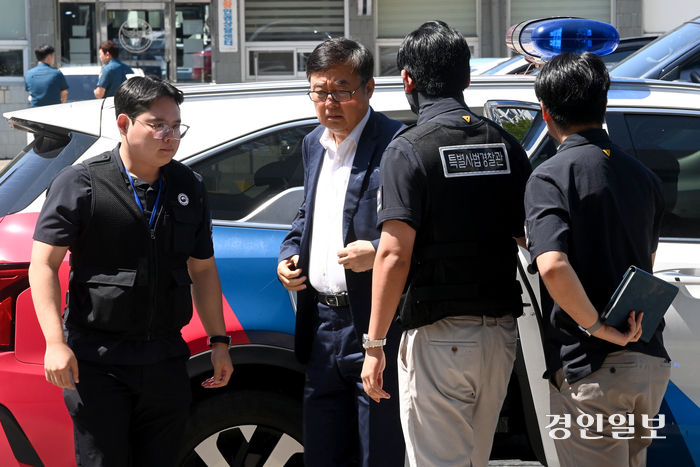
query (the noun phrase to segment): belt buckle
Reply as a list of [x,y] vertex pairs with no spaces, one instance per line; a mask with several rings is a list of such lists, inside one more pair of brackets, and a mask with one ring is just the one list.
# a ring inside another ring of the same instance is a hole
[[326,295],[326,301],[327,305],[335,307],[339,306],[338,305],[338,297],[334,295]]

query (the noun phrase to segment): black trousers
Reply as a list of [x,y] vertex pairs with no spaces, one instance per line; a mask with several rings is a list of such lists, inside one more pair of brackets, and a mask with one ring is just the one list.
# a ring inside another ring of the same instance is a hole
[[185,364],[188,357],[179,357],[148,365],[116,365],[79,361],[79,383],[75,384],[76,390],[63,389],[64,401],[73,420],[75,438],[77,466],[82,467],[174,467],[182,443],[191,399],[191,389]]
[[330,307],[319,303],[311,355],[308,363],[304,393],[304,458],[306,467],[404,467],[405,447],[400,424],[397,361],[398,336],[390,335],[390,344],[386,346],[387,360],[384,389],[391,394],[392,398],[377,404],[364,392],[361,377],[364,353],[356,334],[349,307]]

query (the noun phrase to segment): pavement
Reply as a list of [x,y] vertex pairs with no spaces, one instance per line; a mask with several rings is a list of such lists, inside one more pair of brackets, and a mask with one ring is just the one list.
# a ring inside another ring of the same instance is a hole
[[11,160],[0,160],[0,170],[6,166],[10,161]]

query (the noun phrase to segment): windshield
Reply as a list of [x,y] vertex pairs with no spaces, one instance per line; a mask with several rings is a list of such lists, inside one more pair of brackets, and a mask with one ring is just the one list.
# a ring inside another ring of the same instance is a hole
[[88,74],[82,75],[71,75],[67,74],[65,76],[69,89],[67,102],[70,102],[95,99],[94,91],[97,86],[98,79],[98,75],[92,75]]
[[668,58],[689,44],[700,40],[700,24],[694,23],[686,23],[662,36],[619,63],[610,70],[610,76],[616,77],[640,78],[659,65],[666,62]]
[[65,167],[71,165],[96,141],[97,137],[74,133],[67,135],[38,135],[33,141],[0,172],[0,218],[24,209],[42,193],[56,174]]

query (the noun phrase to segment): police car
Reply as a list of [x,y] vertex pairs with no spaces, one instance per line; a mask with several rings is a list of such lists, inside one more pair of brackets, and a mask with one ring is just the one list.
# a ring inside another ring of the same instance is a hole
[[[215,256],[221,277],[228,334],[234,336],[230,353],[236,370],[227,388],[204,391],[197,384],[212,372],[206,335],[196,315],[183,332],[192,354],[188,365],[194,399],[180,466],[250,465],[286,467],[302,465],[301,408],[304,369],[293,357],[295,294],[286,291],[275,277],[279,247],[303,200],[302,138],[318,124],[304,82],[184,87],[182,118],[191,128],[176,157],[202,175],[209,192],[214,221]],[[44,342],[32,304],[27,275],[34,228],[48,182],[64,167],[112,149],[119,140],[112,98],[5,113],[5,117],[16,130],[35,133],[35,140],[0,172],[0,404],[0,466],[75,467],[72,426],[59,389],[46,382],[43,369]],[[679,286],[680,292],[666,316],[665,340],[670,354],[680,367],[674,369],[662,409],[665,419],[649,452],[649,466],[700,465],[700,284],[700,137],[700,85],[624,80],[612,84],[606,124],[613,140],[655,170],[663,179],[669,207],[656,260],[655,275]],[[538,277],[527,272],[528,252],[521,250],[520,279],[523,285],[524,316],[520,317],[518,355],[496,436],[492,457],[536,460],[550,466],[558,465],[551,433],[541,336]],[[533,76],[474,77],[464,96],[475,112],[486,114],[520,139],[535,166],[554,154],[557,144],[548,136],[533,89]],[[405,122],[414,121],[399,79],[379,79],[371,103],[374,109]],[[63,289],[67,288],[68,259],[60,271]]]

